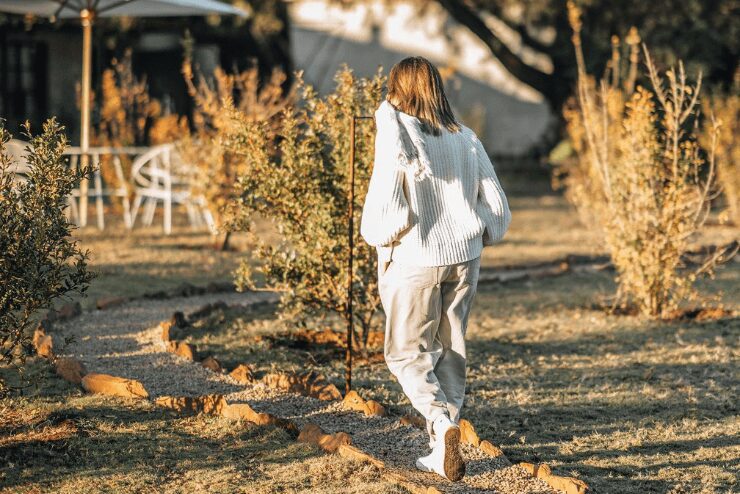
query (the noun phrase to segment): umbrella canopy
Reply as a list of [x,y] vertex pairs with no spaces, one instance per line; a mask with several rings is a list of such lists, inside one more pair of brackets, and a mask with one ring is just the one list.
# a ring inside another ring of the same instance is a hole
[[[19,14],[31,14],[43,17],[69,19],[79,19],[83,29],[81,99],[81,140],[80,147],[83,154],[83,165],[88,162],[85,154],[89,148],[90,118],[91,64],[92,53],[91,34],[93,21],[99,17],[114,17],[118,16],[147,17],[200,16],[215,14],[247,17],[247,12],[216,0],[0,0],[0,12]],[[85,226],[87,222],[87,181],[82,181],[80,197],[80,225]]]
[[197,16],[215,14],[244,16],[248,15],[242,10],[217,0],[57,0],[0,0],[0,11],[19,14],[32,14],[44,17],[68,19],[73,18],[80,18],[83,10],[93,12],[96,17],[130,16],[137,17]]

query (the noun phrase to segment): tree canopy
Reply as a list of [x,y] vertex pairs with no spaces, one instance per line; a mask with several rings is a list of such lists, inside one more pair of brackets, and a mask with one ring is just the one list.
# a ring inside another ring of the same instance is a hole
[[[583,13],[583,45],[590,73],[600,74],[610,57],[612,36],[625,37],[632,26],[637,28],[641,38],[650,48],[658,63],[670,65],[682,59],[691,75],[701,69],[707,83],[730,87],[740,56],[740,8],[735,0],[576,0]],[[542,93],[554,111],[559,115],[563,104],[572,92],[577,73],[567,14],[567,0],[417,0],[418,5],[423,7],[434,1],[443,7],[456,21],[470,29],[490,50],[515,77]],[[546,71],[528,64],[522,58],[520,49],[507,45],[487,21],[488,16],[494,16],[520,36],[522,45],[548,56],[552,63],[552,71]],[[343,4],[359,4],[366,0],[336,0]]]
[[[626,36],[631,27],[636,27],[642,39],[661,63],[672,64],[682,58],[690,72],[701,70],[709,83],[729,85],[738,66],[740,31],[740,10],[734,0],[586,0],[576,1],[583,13],[583,44],[587,60],[591,61],[590,73],[599,73],[610,56],[612,36]],[[557,112],[571,92],[576,75],[576,64],[571,43],[571,29],[568,23],[566,0],[437,0],[454,19],[466,26],[481,39],[514,76],[541,92]],[[487,13],[493,15],[521,36],[522,44],[550,57],[554,71],[546,73],[526,64],[516,53],[506,46],[484,20]]]

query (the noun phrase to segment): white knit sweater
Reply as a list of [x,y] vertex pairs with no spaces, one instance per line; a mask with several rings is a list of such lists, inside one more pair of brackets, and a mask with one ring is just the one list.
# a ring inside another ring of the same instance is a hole
[[362,214],[361,234],[368,244],[377,247],[379,260],[387,261],[392,259],[401,263],[419,266],[443,266],[470,260],[479,256],[484,245],[491,245],[501,240],[508,228],[511,218],[508,203],[489,157],[474,132],[464,125],[456,134],[443,129],[439,136],[422,133],[419,119],[395,109],[389,102],[384,101],[375,113],[377,132],[375,146],[375,162]]

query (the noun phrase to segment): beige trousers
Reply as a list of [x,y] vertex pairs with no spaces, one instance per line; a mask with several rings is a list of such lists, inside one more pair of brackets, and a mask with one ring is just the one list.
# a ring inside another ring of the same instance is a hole
[[452,421],[458,422],[465,392],[466,362],[465,336],[469,313],[476,292],[480,266],[480,258],[452,265],[435,267],[422,267],[399,264],[396,260],[388,263],[380,261],[378,270],[380,298],[386,315],[386,326],[384,356],[389,369],[399,382],[414,408],[425,417],[431,445],[435,442],[431,424],[441,414],[448,414]]

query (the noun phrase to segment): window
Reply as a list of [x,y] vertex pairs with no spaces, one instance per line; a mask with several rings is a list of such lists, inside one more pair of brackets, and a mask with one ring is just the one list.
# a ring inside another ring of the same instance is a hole
[[31,39],[0,39],[0,117],[7,120],[8,129],[15,134],[21,124],[27,120],[31,122],[34,128],[38,128],[47,113],[47,48],[44,43]]

